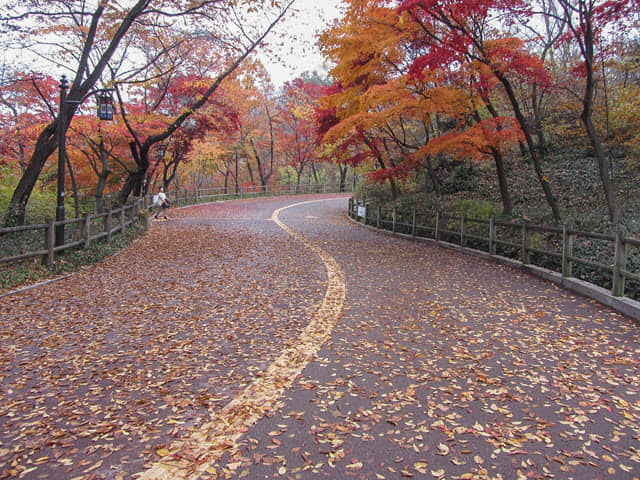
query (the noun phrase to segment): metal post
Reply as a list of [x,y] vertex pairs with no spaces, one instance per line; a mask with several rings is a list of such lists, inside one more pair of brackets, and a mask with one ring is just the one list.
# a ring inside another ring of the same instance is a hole
[[377,209],[377,213],[376,228],[379,229],[380,229],[381,221],[381,209],[382,209],[381,205],[378,205]]
[[440,213],[439,210],[436,214],[435,233],[435,238],[436,242],[439,242],[439,237],[440,221]]
[[65,244],[65,227],[64,223],[65,217],[65,162],[66,150],[65,146],[66,126],[66,113],[67,93],[68,83],[65,75],[62,75],[60,83],[60,100],[57,126],[58,160],[57,197],[55,242],[57,247]]

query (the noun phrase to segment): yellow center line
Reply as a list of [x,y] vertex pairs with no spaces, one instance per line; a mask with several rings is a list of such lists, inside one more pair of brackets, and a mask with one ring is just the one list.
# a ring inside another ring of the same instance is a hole
[[322,345],[327,340],[343,309],[346,292],[344,273],[334,258],[280,221],[279,216],[280,212],[286,209],[323,200],[315,200],[293,204],[274,211],[271,218],[277,225],[319,256],[324,264],[328,278],[325,296],[320,307],[295,343],[285,349],[282,353],[265,371],[224,407],[216,418],[206,423],[188,439],[173,443],[170,448],[170,453],[136,478],[143,480],[196,480],[203,472],[212,471],[212,466],[228,449],[235,448],[237,442],[251,426],[269,412],[274,412],[282,406],[281,399],[286,389],[290,388],[294,380],[314,357]]

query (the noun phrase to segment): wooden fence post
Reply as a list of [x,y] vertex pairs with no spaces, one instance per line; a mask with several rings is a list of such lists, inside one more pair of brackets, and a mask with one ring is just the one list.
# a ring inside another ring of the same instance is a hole
[[489,229],[489,251],[490,255],[495,255],[496,253],[496,228],[493,217],[490,218]]
[[439,210],[436,214],[435,233],[435,241],[438,242],[439,242],[439,237],[440,221],[440,217],[441,215]]
[[82,229],[82,234],[84,238],[84,247],[85,249],[89,248],[90,244],[90,215],[86,214],[83,220]]
[[122,234],[124,234],[125,230],[126,219],[125,218],[125,210],[126,208],[124,204],[121,208],[120,213],[120,229]]
[[565,223],[563,226],[563,239],[562,262],[562,273],[561,271],[563,277],[572,277],[572,265],[571,258],[573,254],[573,236]]
[[392,232],[394,233],[396,232],[397,218],[397,209],[395,205],[392,210]]
[[47,253],[45,262],[48,267],[52,266],[54,261],[54,256],[55,234],[55,222],[51,217],[46,220],[47,224],[46,233],[46,247]]
[[112,218],[112,211],[110,206],[105,219],[105,230],[107,234],[107,243],[110,243],[111,241]]
[[414,238],[416,235],[416,231],[417,211],[417,207],[418,206],[414,205],[412,215],[412,227],[411,234]]
[[460,230],[460,246],[465,248],[466,244],[466,218],[464,215],[461,217]]
[[617,230],[615,234],[615,251],[613,271],[612,295],[618,297],[624,296],[624,288],[625,278],[622,272],[626,266],[626,247],[623,236],[622,231]]
[[530,242],[529,228],[527,223],[523,223],[522,228],[522,240],[521,255],[521,259],[523,264],[529,264],[530,262],[529,242]]
[[377,209],[377,213],[376,228],[379,229],[380,229],[381,223],[381,211],[382,209],[381,205],[378,205]]

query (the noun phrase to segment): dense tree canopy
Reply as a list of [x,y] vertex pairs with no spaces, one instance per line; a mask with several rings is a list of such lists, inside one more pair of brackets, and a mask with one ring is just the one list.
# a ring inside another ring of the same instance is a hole
[[[529,193],[543,199],[556,222],[567,215],[566,188],[554,177],[554,159],[559,151],[587,152],[592,158],[607,216],[615,223],[623,218],[614,166],[637,177],[640,130],[637,113],[640,90],[639,8],[637,2],[593,0],[472,0],[345,0],[343,15],[320,35],[318,44],[330,67],[327,77],[311,72],[278,88],[272,84],[263,66],[250,56],[290,8],[292,1],[232,0],[164,2],[157,0],[140,0],[124,6],[110,2],[21,2],[0,8],[4,48],[34,52],[71,79],[66,120],[69,164],[75,197],[95,196],[97,206],[106,191],[117,192],[120,202],[156,186],[238,187],[330,178],[335,168],[343,185],[348,168],[363,173],[370,182],[388,185],[392,198],[422,191],[440,195],[457,188],[450,178],[461,165],[488,166],[493,172],[503,211],[510,215],[522,202],[520,192],[513,191],[511,170],[530,170],[537,183]],[[58,111],[58,80],[39,72],[4,70],[0,91],[1,141],[0,160],[17,178],[7,220],[23,221],[28,198],[37,181],[49,189],[57,174],[45,164],[57,147]],[[95,120],[94,103],[86,97],[97,88],[113,88],[118,104],[115,122],[108,124]]]

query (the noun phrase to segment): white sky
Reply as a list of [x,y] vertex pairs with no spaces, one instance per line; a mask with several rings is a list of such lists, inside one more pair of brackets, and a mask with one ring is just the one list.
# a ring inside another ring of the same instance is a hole
[[[272,82],[278,87],[285,83],[298,77],[305,71],[312,72],[326,73],[323,59],[315,45],[317,35],[321,32],[337,18],[341,17],[340,8],[343,0],[295,0],[292,9],[269,36],[267,40],[272,49],[276,50],[278,58],[274,55],[269,55],[259,48],[256,53],[271,75]],[[0,57],[0,63],[5,62],[12,63],[12,59],[15,52],[4,52]],[[26,64],[31,63],[34,69],[40,60],[36,58],[29,60],[21,57],[18,63]],[[1,4],[8,0],[0,0]]]
[[[343,0],[296,0],[293,6],[294,12],[290,11],[285,19],[277,28],[277,32],[285,35],[284,43],[282,48],[278,48],[280,61],[272,56],[258,55],[271,75],[273,83],[277,86],[296,78],[306,71],[326,72],[322,57],[315,46],[316,36],[323,30],[335,19],[340,17],[340,8]],[[272,32],[271,43],[281,43]]]

